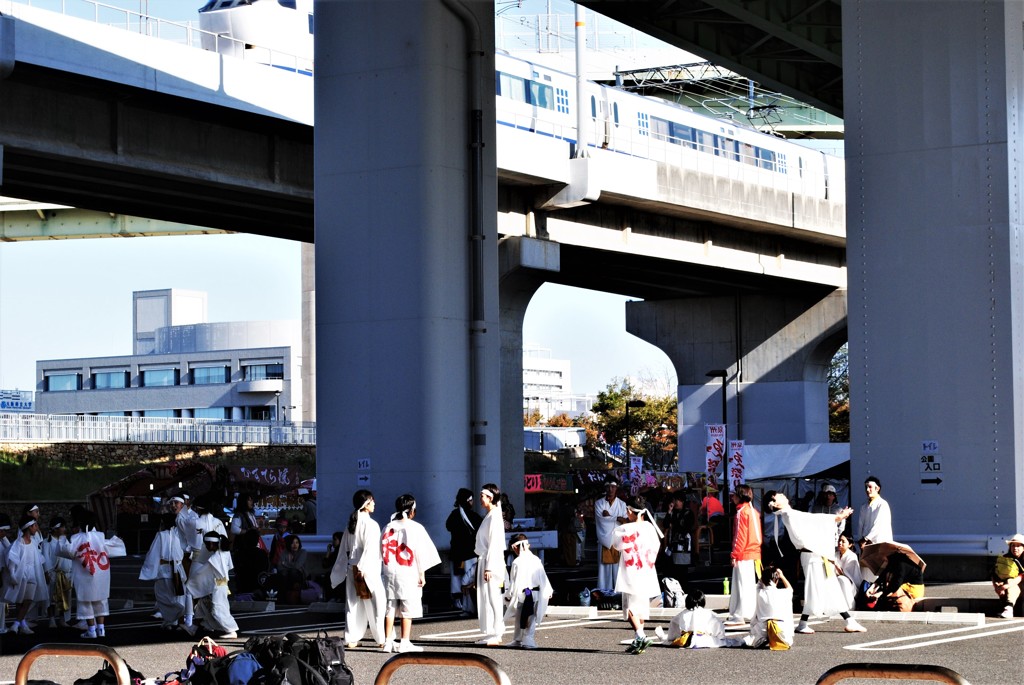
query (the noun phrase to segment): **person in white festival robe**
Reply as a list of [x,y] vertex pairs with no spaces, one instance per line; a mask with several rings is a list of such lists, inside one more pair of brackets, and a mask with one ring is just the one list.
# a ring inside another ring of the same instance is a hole
[[815,632],[808,624],[809,616],[828,616],[839,614],[846,622],[844,630],[848,632],[863,632],[867,630],[850,616],[843,591],[834,568],[836,524],[853,514],[853,510],[848,507],[835,514],[815,514],[794,510],[783,493],[771,491],[764,493],[768,506],[782,518],[794,546],[801,551],[801,564],[805,580],[803,613],[796,628],[796,633],[809,634]]
[[238,625],[230,611],[228,582],[233,563],[230,553],[223,550],[227,539],[226,535],[216,532],[206,532],[203,537],[206,561],[200,566],[193,565],[193,571],[187,582],[190,594],[196,598],[195,618],[200,620],[206,630],[222,632],[220,639],[233,639],[237,637]]
[[[170,498],[169,503],[171,510],[175,515],[175,527],[183,554],[182,563],[186,579],[190,574],[193,554],[203,547],[201,535],[198,531],[198,515],[188,504],[189,498],[185,492]],[[186,585],[186,593],[183,598],[184,614],[183,626],[191,627],[193,623],[194,605],[194,598],[188,593]]]
[[[396,651],[401,653],[423,651],[422,647],[414,645],[411,641],[411,628],[413,619],[423,617],[422,598],[426,570],[441,564],[441,558],[425,527],[413,520],[416,513],[416,503],[412,494],[405,494],[398,497],[395,504],[396,511],[383,533],[381,540],[381,552],[388,603],[385,619],[385,637],[384,652]],[[396,617],[400,619],[400,640],[396,646],[393,637],[393,630]]]
[[660,586],[655,568],[662,534],[647,509],[646,499],[641,496],[633,496],[627,504],[628,522],[615,528],[611,536],[611,546],[620,552],[619,563],[615,590],[622,594],[622,608],[624,619],[628,621],[635,632],[635,637],[626,651],[633,654],[641,654],[655,640],[645,635],[644,625],[650,614],[650,599],[660,595]]
[[[153,581],[155,602],[162,619],[162,628],[173,629],[184,616],[184,595],[178,595],[175,590],[175,575],[181,581],[182,587],[187,580],[182,564],[183,554],[178,533],[175,529],[175,514],[169,513],[163,515],[160,520],[161,528],[152,542],[139,575],[140,580]],[[195,626],[182,626],[190,634],[194,634]]]
[[595,529],[599,545],[598,552],[598,570],[597,587],[603,590],[611,590],[615,588],[619,564],[617,559],[613,559],[614,553],[611,543],[612,532],[619,526],[628,521],[626,506],[625,502],[617,497],[619,483],[616,478],[609,476],[605,482],[605,496],[596,500],[594,506]]
[[77,598],[76,613],[78,618],[86,622],[86,630],[80,637],[91,639],[105,636],[105,624],[109,611],[108,603],[110,592],[110,559],[127,555],[124,542],[115,536],[109,539],[97,529],[95,515],[87,510],[80,513],[79,532],[72,535],[66,546],[62,545],[59,554],[72,560],[72,582]]
[[505,631],[503,597],[502,588],[507,578],[504,556],[505,548],[504,522],[500,500],[500,490],[496,484],[490,483],[481,486],[480,502],[486,513],[481,524],[476,533],[475,552],[478,558],[476,572],[479,629],[483,636],[476,644],[491,646],[500,646]]
[[70,559],[60,556],[58,552],[67,540],[65,521],[59,517],[51,520],[48,535],[43,539],[42,548],[49,587],[51,616],[49,624],[51,628],[59,626],[64,627],[70,622],[71,594],[71,572],[72,567]]
[[197,532],[204,544],[193,552],[192,565],[190,573],[199,573],[204,565],[213,554],[209,546],[205,544],[206,535],[212,533],[225,538],[227,537],[227,531],[223,522],[212,513],[213,501],[207,497],[197,498],[194,504],[197,516],[195,523]]
[[844,534],[839,537],[837,549],[838,553],[838,558],[836,562],[836,567],[839,574],[839,580],[842,587],[850,610],[854,609],[858,593],[860,592],[863,580],[859,558],[853,549],[851,540]]
[[755,614],[750,624],[748,635],[741,639],[744,645],[755,648],[767,646],[771,650],[787,650],[794,644],[793,593],[791,585],[781,570],[775,566],[772,561],[764,566],[760,582],[757,584]]
[[503,620],[513,620],[514,632],[513,639],[508,646],[530,649],[536,649],[535,631],[543,619],[553,591],[542,562],[530,549],[529,543],[525,535],[518,534],[512,538],[511,546],[515,558],[512,564],[509,582],[506,586],[505,597],[509,603]]
[[[346,580],[346,621],[344,639],[348,648],[356,648],[368,629],[378,648],[383,649],[385,642],[384,620],[387,602],[386,593],[381,577],[382,565],[380,541],[382,531],[371,515],[375,508],[375,501],[370,490],[360,489],[353,494],[354,509],[342,537],[341,547],[331,574],[331,587],[336,587]],[[360,597],[360,588],[364,588],[369,597]]]
[[[7,559],[9,550],[12,544],[8,537],[11,526],[10,520],[7,514],[0,512],[0,599],[2,597],[9,580],[9,573],[7,569]],[[4,634],[7,632],[6,619],[6,601],[0,601],[0,634]]]
[[[891,510],[887,501],[881,497],[881,484],[880,479],[870,474],[864,482],[865,493],[868,500],[858,509],[853,541],[863,550],[864,545],[894,541]],[[876,580],[877,576],[867,567],[863,567],[861,571],[863,579],[871,582]]]
[[718,615],[706,608],[706,598],[701,590],[693,590],[685,596],[683,611],[679,612],[671,621],[667,634],[659,627],[654,631],[663,644],[690,649],[728,647],[737,646],[738,641],[726,637],[724,622]]
[[16,619],[10,629],[15,633],[30,634],[34,633],[26,622],[27,613],[33,604],[47,601],[48,589],[44,567],[44,559],[38,535],[38,524],[35,518],[25,514],[20,521],[21,535],[12,543],[7,555],[7,568],[9,572],[9,583],[5,589],[3,600],[16,606]]

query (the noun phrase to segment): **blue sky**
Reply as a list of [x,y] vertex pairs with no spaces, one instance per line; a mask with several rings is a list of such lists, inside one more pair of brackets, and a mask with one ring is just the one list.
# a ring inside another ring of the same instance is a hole
[[[225,235],[0,243],[0,389],[34,389],[35,360],[125,354],[131,353],[131,300],[133,290],[176,288],[208,291],[208,312],[210,321],[299,319],[301,301],[300,252],[299,243],[241,234]],[[524,343],[551,349],[553,358],[571,359],[575,393],[597,393],[616,377],[655,378],[674,390],[676,374],[662,351],[624,332],[624,297],[548,284],[541,289],[528,310],[524,327]],[[136,11],[147,5],[150,14],[174,20],[190,20],[202,2],[186,0],[104,0],[108,4]],[[526,0],[521,11],[544,12],[547,3],[542,0]],[[554,0],[553,12],[572,13],[572,4],[566,0]]]

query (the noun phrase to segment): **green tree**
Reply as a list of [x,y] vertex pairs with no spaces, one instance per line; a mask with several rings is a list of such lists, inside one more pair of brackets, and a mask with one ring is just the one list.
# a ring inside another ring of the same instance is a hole
[[625,443],[627,430],[626,419],[626,403],[636,400],[642,400],[646,406],[630,408],[628,429],[631,454],[643,456],[648,467],[664,465],[666,455],[674,456],[677,430],[677,402],[675,397],[668,395],[658,397],[642,395],[627,379],[614,379],[598,397],[592,408],[595,433],[594,439],[603,434],[606,444]]
[[844,343],[832,358],[828,374],[829,412],[829,442],[848,442],[850,438],[849,373],[848,343]]

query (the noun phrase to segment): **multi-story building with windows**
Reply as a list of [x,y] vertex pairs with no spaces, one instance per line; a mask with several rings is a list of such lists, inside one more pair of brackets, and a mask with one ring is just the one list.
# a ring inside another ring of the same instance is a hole
[[187,417],[229,420],[256,420],[281,421],[301,417],[301,331],[299,321],[206,322],[206,293],[168,289],[133,293],[133,355],[37,361],[36,411],[40,413],[157,417]]
[[533,346],[524,346],[523,361],[523,408],[525,416],[537,409],[543,422],[555,415],[564,413],[573,418],[589,412],[596,396],[572,395],[571,368],[571,361],[552,358],[550,349]]

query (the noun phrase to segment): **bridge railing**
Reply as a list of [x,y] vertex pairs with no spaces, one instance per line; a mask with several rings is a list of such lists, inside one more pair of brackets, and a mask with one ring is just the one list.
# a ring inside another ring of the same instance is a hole
[[259,444],[316,445],[316,424],[312,422],[223,421],[213,419],[26,414],[18,413],[0,413],[0,443],[37,442],[106,442],[196,444]]

